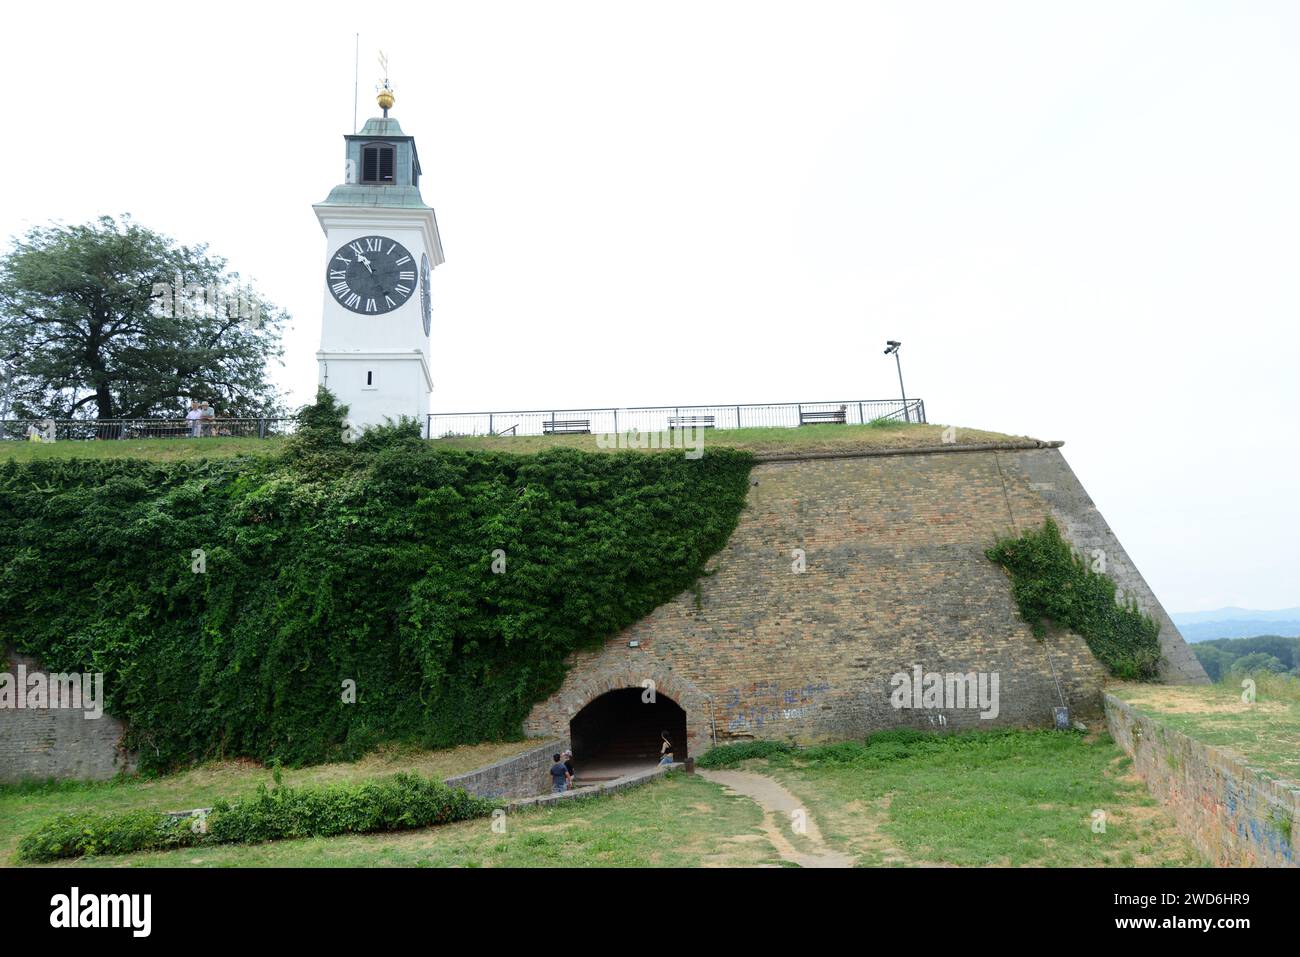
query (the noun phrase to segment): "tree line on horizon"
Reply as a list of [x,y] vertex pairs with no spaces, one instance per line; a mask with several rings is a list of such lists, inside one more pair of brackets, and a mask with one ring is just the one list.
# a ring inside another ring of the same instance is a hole
[[1236,674],[1244,675],[1265,672],[1300,677],[1300,637],[1288,637],[1273,635],[1263,635],[1246,638],[1230,638],[1214,639],[1197,643],[1191,646],[1202,666],[1213,681],[1223,681]]

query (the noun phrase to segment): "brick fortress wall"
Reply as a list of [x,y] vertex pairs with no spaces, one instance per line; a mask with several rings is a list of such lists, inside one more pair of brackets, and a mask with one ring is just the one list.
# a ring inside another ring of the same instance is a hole
[[[0,783],[12,783],[25,780],[63,779],[67,778],[100,780],[110,778],[120,771],[132,772],[135,767],[135,758],[119,748],[125,725],[106,713],[96,719],[86,719],[82,710],[47,708],[0,708]],[[10,652],[0,658],[7,658],[9,673],[15,676],[20,663],[30,672],[46,673],[35,659]]]
[[[1075,713],[1099,716],[1105,671],[1079,636],[1058,632],[1039,643],[1017,613],[1006,574],[983,554],[996,537],[1038,526],[1051,514],[1076,548],[1105,550],[1108,571],[1161,625],[1166,681],[1207,681],[1204,673],[1054,444],[1027,442],[985,447],[950,446],[926,451],[770,456],[756,464],[739,526],[698,585],[596,649],[578,653],[560,691],[533,709],[524,727],[530,735],[565,736],[571,717],[603,692],[647,682],[687,710],[689,750],[697,755],[713,743],[756,738],[812,742],[860,737],[874,730],[897,727],[963,729],[997,726],[1049,726],[1061,695]],[[998,673],[1000,713],[988,721],[972,708],[894,709],[890,703],[891,676],[920,664],[925,672]],[[795,571],[795,549],[804,550],[805,571]]]

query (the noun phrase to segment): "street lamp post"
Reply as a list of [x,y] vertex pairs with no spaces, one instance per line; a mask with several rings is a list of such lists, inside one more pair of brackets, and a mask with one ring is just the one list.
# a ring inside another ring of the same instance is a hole
[[904,413],[906,422],[910,423],[910,412],[908,408],[901,370],[901,361],[899,358],[899,351],[901,347],[901,342],[893,340],[887,340],[887,347],[884,351],[885,355],[893,354],[896,360]]

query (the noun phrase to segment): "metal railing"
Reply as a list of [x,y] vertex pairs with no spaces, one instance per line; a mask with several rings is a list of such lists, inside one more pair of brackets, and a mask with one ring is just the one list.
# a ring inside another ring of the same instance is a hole
[[590,432],[599,434],[624,432],[634,429],[644,432],[656,432],[671,428],[670,419],[712,417],[712,427],[719,429],[762,427],[799,427],[805,413],[832,413],[843,410],[845,424],[866,424],[883,418],[915,423],[926,423],[923,399],[885,400],[875,399],[792,403],[659,406],[618,408],[595,408],[430,414],[427,419],[426,438],[481,435],[540,435],[552,430],[564,430],[566,423],[585,421]]
[[216,418],[199,420],[197,435],[194,421],[182,419],[166,419],[0,420],[0,440],[29,440],[34,434],[39,441],[116,440],[155,438],[220,437],[266,438],[288,435],[296,430],[296,420],[288,417],[262,417],[258,418]]
[[[799,427],[805,414],[843,412],[845,424],[864,424],[887,418],[916,423],[926,423],[924,400],[884,400],[878,399],[789,403],[561,409],[465,413],[436,413],[427,415],[426,438],[472,435],[541,435],[549,431],[582,428],[597,434],[629,431],[656,432],[672,428],[674,419],[695,420],[676,424],[704,424],[699,420],[711,418],[710,425],[719,430],[758,427]],[[183,419],[142,419],[0,420],[0,441],[28,440],[34,436],[39,440],[113,440],[196,437],[195,422]],[[292,416],[200,419],[199,436],[265,438],[289,435],[296,431],[297,421]]]

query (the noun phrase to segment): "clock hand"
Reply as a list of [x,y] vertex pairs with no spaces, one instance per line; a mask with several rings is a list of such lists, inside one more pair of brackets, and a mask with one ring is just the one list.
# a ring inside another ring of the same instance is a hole
[[371,268],[371,264],[368,258],[358,253],[357,256],[358,261],[365,265],[368,271],[373,275],[373,269]]

